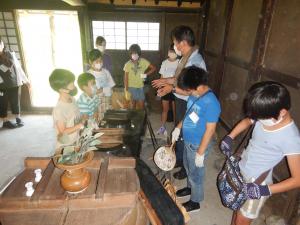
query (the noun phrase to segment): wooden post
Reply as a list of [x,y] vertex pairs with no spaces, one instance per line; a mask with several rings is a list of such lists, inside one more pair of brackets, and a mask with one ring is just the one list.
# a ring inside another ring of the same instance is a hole
[[249,80],[249,85],[250,85],[254,82],[260,80],[260,75],[264,58],[266,50],[268,40],[271,27],[271,24],[275,9],[275,5],[277,0],[264,0],[262,6],[262,8],[261,13],[262,17],[259,22],[256,34],[256,38],[255,40],[253,53],[251,59],[250,65]]
[[234,0],[227,0],[226,10],[227,12],[225,27],[225,29],[223,43],[221,54],[219,57],[216,70],[216,93],[219,98],[221,90],[222,83],[224,76],[224,70],[225,58],[227,53],[228,37],[231,23],[233,7],[234,5]]
[[177,5],[179,8],[182,4],[182,0],[177,0]]
[[200,47],[199,49],[203,57],[204,53],[203,55],[205,49],[207,38],[208,22],[209,16],[210,4],[210,0],[205,0],[207,1],[201,1],[201,5],[203,9],[202,14],[203,21],[202,34],[200,38]]
[[277,0],[264,0],[263,3],[261,13],[262,17],[258,26],[257,33],[254,46],[254,50],[252,56],[250,64],[249,85],[260,80],[261,75],[271,79],[275,80],[284,84],[292,87],[296,89],[300,89],[300,79],[296,77],[289,74],[276,71],[266,68],[264,68],[263,64],[267,46],[273,18],[275,11]]

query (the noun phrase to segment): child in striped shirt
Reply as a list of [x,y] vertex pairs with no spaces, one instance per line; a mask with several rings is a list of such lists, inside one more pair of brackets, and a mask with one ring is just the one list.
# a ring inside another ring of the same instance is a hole
[[77,101],[77,104],[79,108],[80,112],[81,115],[84,120],[94,119],[98,122],[98,112],[99,98],[96,94],[97,89],[96,86],[95,78],[92,74],[88,73],[83,73],[79,75],[77,82],[79,87],[83,92]]

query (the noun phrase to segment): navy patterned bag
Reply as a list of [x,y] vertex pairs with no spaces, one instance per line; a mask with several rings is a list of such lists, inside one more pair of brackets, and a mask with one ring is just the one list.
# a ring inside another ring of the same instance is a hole
[[255,124],[255,122],[248,130],[244,137],[239,145],[235,154],[229,157],[227,156],[223,167],[217,178],[217,185],[223,205],[233,210],[237,210],[244,204],[247,199],[247,196],[244,190],[244,186],[245,182],[244,183],[243,177],[240,171],[239,164],[240,156],[245,147],[245,144],[248,140],[251,134]]
[[239,165],[238,166],[239,160],[236,156],[231,156],[226,158],[226,160],[224,165],[217,179],[217,184],[220,194],[223,205],[233,210],[237,210],[244,204],[247,199],[247,195],[244,191],[244,183],[243,177],[240,172]]
[[[223,205],[233,210],[237,210],[242,207],[242,206],[248,198],[244,186],[245,186],[245,182],[241,173],[239,166],[240,156],[246,145],[250,137],[255,125],[255,122],[248,130],[246,134],[243,138],[241,143],[239,145],[235,154],[229,157],[227,156],[223,167],[217,178],[217,185]],[[270,171],[270,169],[259,176],[259,177],[253,182],[257,184],[261,184],[265,179]]]

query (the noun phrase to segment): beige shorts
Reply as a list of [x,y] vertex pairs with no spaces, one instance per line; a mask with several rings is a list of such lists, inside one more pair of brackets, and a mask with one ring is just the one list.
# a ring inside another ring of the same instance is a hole
[[[259,215],[261,209],[266,201],[269,197],[265,197],[265,196],[258,199],[248,199],[240,209],[241,214],[245,217],[251,219],[256,219]],[[269,180],[271,179],[266,178],[266,180],[262,182],[262,185],[270,184],[273,182]],[[250,179],[246,179],[246,182],[254,182],[254,179],[252,178]],[[267,179],[268,181],[268,182],[266,181]]]
[[262,197],[259,199],[248,199],[240,209],[241,214],[245,217],[251,219],[256,219],[259,215],[261,209],[265,202],[268,198],[269,197]]

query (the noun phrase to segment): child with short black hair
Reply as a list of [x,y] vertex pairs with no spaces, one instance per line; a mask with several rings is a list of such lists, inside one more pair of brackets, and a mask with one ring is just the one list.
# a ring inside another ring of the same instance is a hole
[[124,66],[124,83],[125,93],[129,91],[132,97],[132,104],[134,109],[144,109],[145,96],[143,86],[144,88],[144,79],[149,75],[153,73],[156,69],[157,68],[153,65],[147,60],[141,57],[142,52],[140,47],[138,44],[134,44],[130,46],[129,51],[130,59]]
[[83,73],[79,75],[77,82],[79,87],[83,92],[80,96],[77,101],[77,104],[79,108],[81,116],[86,120],[91,119],[95,119],[97,122],[98,118],[98,114],[99,98],[96,94],[97,89],[95,83],[95,78],[92,74],[88,73]]
[[[300,187],[300,138],[298,129],[289,112],[291,105],[290,95],[287,89],[282,84],[271,81],[265,81],[253,85],[249,90],[244,103],[246,115],[247,117],[239,122],[227,136],[222,140],[220,148],[225,155],[231,155],[233,140],[241,133],[247,129],[256,121],[249,143],[243,152],[239,164],[240,169],[246,183],[245,188],[248,198],[244,205],[237,211],[233,213],[232,221],[231,225],[247,225],[251,224],[252,220],[258,217],[260,210],[268,197],[272,194],[283,192]],[[272,174],[273,168],[285,157],[287,157],[288,164],[291,175],[291,177],[279,183],[272,184]],[[261,184],[252,183],[261,175],[269,170],[268,175]]]
[[104,37],[102,36],[98,36],[96,39],[95,44],[96,48],[100,51],[103,57],[103,68],[107,69],[110,73],[111,74],[113,73],[112,68],[112,60],[110,56],[106,53],[106,41]]
[[57,136],[56,153],[60,153],[63,147],[69,145],[73,145],[77,140],[79,136],[79,130],[83,128],[84,126],[80,119],[80,113],[77,105],[75,101],[74,97],[77,93],[77,89],[74,84],[75,78],[74,74],[68,70],[62,69],[56,69],[50,74],[49,81],[50,85],[53,90],[59,93],[59,98],[57,103],[53,110],[53,116],[54,124]]
[[[168,58],[162,62],[162,64],[159,72],[161,75],[161,79],[165,79],[166,80],[170,78],[173,78],[179,62],[179,59],[178,59],[174,49],[174,44],[169,45],[168,54]],[[167,136],[167,132],[166,129],[165,124],[167,120],[169,108],[171,103],[172,107],[173,117],[175,121],[175,109],[174,94],[172,93],[165,94],[167,95],[161,97],[162,105],[161,126],[157,132],[157,134],[163,134]]]
[[92,74],[95,78],[96,81],[97,93],[100,99],[100,103],[98,110],[99,115],[98,119],[101,120],[104,116],[105,111],[112,108],[111,107],[112,103],[111,104],[112,96],[112,89],[115,85],[115,83],[110,73],[107,69],[103,68],[103,56],[101,52],[97,49],[94,49],[89,52],[89,62],[91,67],[89,71],[88,72]]
[[176,127],[172,133],[172,143],[178,140],[181,128],[184,142],[183,162],[187,175],[187,187],[179,190],[175,193],[178,197],[182,197],[190,195],[190,200],[182,204],[188,212],[195,211],[200,209],[200,203],[204,198],[204,183],[205,171],[204,162],[212,146],[211,141],[214,134],[221,110],[219,102],[214,94],[208,86],[208,75],[205,70],[195,66],[191,66],[183,69],[178,79],[178,87],[190,93],[187,104],[187,109],[184,118]]

